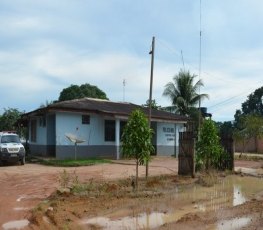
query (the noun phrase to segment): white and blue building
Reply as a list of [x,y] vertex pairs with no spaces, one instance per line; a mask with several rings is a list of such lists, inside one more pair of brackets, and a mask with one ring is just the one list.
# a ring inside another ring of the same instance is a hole
[[[27,126],[29,131],[28,141],[30,152],[33,155],[52,157],[59,159],[73,159],[75,152],[75,144],[66,136],[73,136],[84,141],[77,144],[77,157],[80,159],[96,157],[105,158],[117,159],[121,158],[120,148],[121,144],[121,137],[124,126],[133,110],[140,109],[148,116],[148,108],[129,103],[121,102],[113,102],[106,100],[87,98],[82,98],[68,101],[58,102],[22,115],[22,119]],[[187,117],[182,116],[167,112],[153,109],[151,114],[151,126],[154,131],[153,142],[155,149],[155,155],[178,155],[178,147],[179,131],[182,131],[187,121]]]

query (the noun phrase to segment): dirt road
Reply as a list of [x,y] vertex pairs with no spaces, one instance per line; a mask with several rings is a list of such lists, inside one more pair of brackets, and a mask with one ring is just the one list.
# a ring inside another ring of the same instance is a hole
[[[36,164],[27,164],[23,166],[16,165],[0,167],[0,182],[1,186],[0,193],[0,226],[4,229],[8,229],[8,223],[14,221],[23,220],[27,219],[29,210],[36,206],[38,203],[46,198],[59,187],[58,177],[64,169],[73,174],[75,172],[81,182],[89,181],[91,178],[105,180],[135,176],[135,170],[134,161],[120,160],[122,161],[115,161],[111,164],[106,164],[91,166],[72,168],[68,168],[44,166]],[[156,157],[150,164],[149,173],[150,175],[171,174],[177,174],[178,168],[178,163],[177,159],[170,157]],[[238,161],[234,163],[236,167],[260,168],[261,164],[257,162],[249,161]],[[139,170],[140,177],[145,174],[145,167],[140,165]]]
[[[23,166],[18,165],[10,166],[0,167],[0,182],[1,186],[0,193],[0,226],[2,226],[8,222],[27,219],[28,211],[35,206],[41,201],[46,198],[59,187],[58,177],[64,169],[73,174],[75,172],[80,181],[87,181],[92,178],[97,179],[106,179],[104,180],[128,177],[135,175],[135,170],[134,161],[129,161],[115,161],[111,164],[106,164],[73,168],[68,168],[44,166],[36,164],[27,164]],[[150,175],[166,174],[177,173],[178,169],[177,170],[178,163],[175,158],[165,157],[163,158],[156,158],[151,162],[149,170]],[[139,174],[142,176],[145,172],[145,167],[141,166],[139,168]]]

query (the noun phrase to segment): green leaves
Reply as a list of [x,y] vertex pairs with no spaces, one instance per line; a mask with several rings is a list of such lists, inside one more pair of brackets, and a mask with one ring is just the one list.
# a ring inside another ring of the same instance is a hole
[[220,166],[220,162],[225,155],[222,147],[219,142],[219,137],[217,134],[217,130],[215,124],[212,120],[208,119],[210,120],[205,120],[201,129],[200,134],[200,139],[197,143],[196,147],[197,153],[197,159],[196,159],[199,165],[199,167],[203,167],[207,170],[212,167],[215,168],[219,168]]
[[104,99],[108,99],[105,93],[106,92],[104,92],[96,86],[88,84],[83,84],[79,86],[77,85],[72,85],[67,88],[64,88],[60,93],[59,100],[57,101],[64,101],[69,100],[82,98],[86,97]]
[[131,115],[124,129],[122,137],[122,147],[121,149],[124,156],[131,158],[135,158],[142,165],[146,164],[150,159],[150,155],[154,150],[154,149],[151,142],[152,135],[152,131],[149,127],[147,118],[145,117],[144,113],[139,110],[135,110]]
[[195,83],[194,84],[194,79],[197,75],[191,75],[189,71],[185,71],[181,70],[178,74],[174,76],[173,81],[166,84],[165,89],[163,93],[163,95],[168,97],[171,101],[174,106],[176,106],[178,112],[182,115],[190,115],[190,109],[198,104],[199,100],[201,100],[205,98],[209,98],[207,94],[198,94],[198,91],[199,87],[203,86],[203,84],[201,80],[200,80]]

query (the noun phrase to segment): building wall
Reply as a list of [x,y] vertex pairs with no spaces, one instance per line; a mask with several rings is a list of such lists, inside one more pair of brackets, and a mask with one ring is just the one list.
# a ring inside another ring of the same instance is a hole
[[162,123],[157,123],[157,128],[156,143],[156,147],[157,155],[169,156],[173,155],[177,156],[178,155],[179,141],[179,136],[178,132],[182,129],[183,125],[182,124]]
[[[84,141],[83,143],[78,143],[76,149],[77,158],[82,158],[99,157],[115,159],[119,156],[119,141],[115,141],[111,142],[105,141],[105,120],[111,119],[96,115],[90,114],[90,124],[82,124],[82,113],[64,113],[58,112],[55,114],[50,114],[46,116],[46,126],[41,128],[39,118],[37,124],[37,141],[34,143],[30,143],[30,149],[33,154],[45,156],[53,156],[59,159],[74,159],[75,155],[75,145],[66,136],[67,134],[71,134]],[[176,124],[155,122],[154,124],[155,136],[153,140],[157,155],[169,156],[172,155],[177,155],[179,143],[178,138],[179,137],[178,132],[184,126],[181,124]],[[116,127],[119,127],[116,120]]]
[[36,120],[36,125],[37,123],[36,130],[36,140],[35,142],[31,141],[31,122],[29,122],[29,149],[31,154],[36,154],[36,153],[41,156],[46,156],[47,154],[47,145],[46,147],[47,139],[47,126],[46,121],[42,120],[47,118],[45,117],[35,117],[31,119],[34,120]]
[[90,124],[82,124],[82,114],[74,114],[56,113],[56,157],[59,159],[66,159],[75,157],[75,146],[66,136],[66,134],[71,134],[84,141],[83,143],[78,143],[76,149],[76,154],[78,158],[82,158],[99,157],[116,159],[116,149],[115,142],[106,142],[104,139],[104,118],[100,116],[96,115],[90,115]]

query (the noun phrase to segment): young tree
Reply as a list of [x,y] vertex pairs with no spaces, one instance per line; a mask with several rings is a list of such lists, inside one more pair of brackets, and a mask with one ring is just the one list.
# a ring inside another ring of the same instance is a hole
[[58,101],[64,101],[69,100],[82,98],[86,97],[104,99],[108,99],[105,92],[104,92],[96,86],[88,84],[84,84],[79,86],[77,85],[72,85],[68,87],[63,89],[60,93],[60,95]]
[[197,163],[199,166],[199,168],[204,166],[207,171],[211,168],[219,168],[220,166],[220,161],[224,156],[224,152],[222,147],[219,142],[219,137],[217,134],[217,130],[215,124],[212,120],[208,119],[209,120],[205,120],[202,126],[200,133],[200,139],[197,143],[196,147],[197,153]]
[[163,96],[165,96],[169,98],[174,106],[176,107],[178,113],[182,115],[186,115],[190,116],[191,114],[191,109],[196,106],[198,105],[199,100],[202,100],[209,97],[208,96],[207,94],[198,94],[199,87],[203,86],[202,80],[198,80],[195,84],[194,81],[196,75],[191,75],[189,71],[186,71],[180,70],[179,74],[175,75],[173,78],[173,82],[170,82],[165,85],[165,89],[163,93]]
[[122,136],[122,151],[123,155],[129,158],[134,158],[136,161],[136,182],[135,180],[136,190],[138,187],[138,165],[145,165],[150,159],[150,155],[154,150],[151,140],[152,140],[152,130],[149,128],[148,121],[143,112],[139,110],[134,110],[130,116],[127,123],[124,128]]

